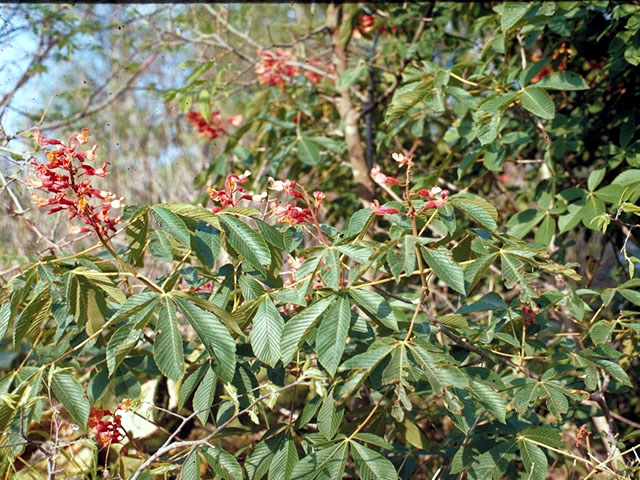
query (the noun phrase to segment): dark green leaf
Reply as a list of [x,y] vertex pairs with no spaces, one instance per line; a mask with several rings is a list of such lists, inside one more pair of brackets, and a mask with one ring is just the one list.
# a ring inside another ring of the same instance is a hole
[[179,297],[173,297],[185,316],[208,351],[213,361],[213,370],[224,380],[230,382],[233,378],[235,370],[236,360],[236,345],[233,338],[223,324],[211,313]]

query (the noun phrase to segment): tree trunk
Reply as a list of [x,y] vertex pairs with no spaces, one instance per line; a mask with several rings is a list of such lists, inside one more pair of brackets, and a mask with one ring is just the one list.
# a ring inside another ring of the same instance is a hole
[[[363,146],[359,129],[359,109],[353,103],[349,91],[349,87],[340,87],[338,80],[335,87],[340,95],[335,103],[344,128],[344,134],[351,167],[354,179],[357,185],[357,193],[361,200],[369,202],[374,198],[374,183],[369,175]],[[340,43],[339,35],[342,13],[342,9],[339,5],[331,4],[327,7],[327,26],[331,36],[333,56],[337,79],[339,80],[347,68],[347,56],[345,46]]]

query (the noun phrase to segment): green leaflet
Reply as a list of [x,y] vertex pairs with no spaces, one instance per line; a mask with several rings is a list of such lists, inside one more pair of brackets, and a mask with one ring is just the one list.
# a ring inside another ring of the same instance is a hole
[[243,474],[242,469],[235,457],[223,449],[206,446],[201,448],[202,455],[206,461],[216,474],[220,475],[224,480],[243,480]]
[[281,342],[284,325],[284,321],[269,296],[267,294],[259,304],[253,319],[253,326],[250,335],[251,345],[256,356],[263,362],[273,367],[281,359]]
[[304,457],[296,464],[292,473],[291,480],[312,480],[317,478],[328,479],[326,480],[342,478],[348,454],[348,447],[343,442],[335,445],[326,447],[319,449]]
[[82,428],[86,428],[90,409],[90,405],[84,394],[82,387],[75,379],[73,375],[69,373],[55,372],[51,377],[50,386],[54,395],[63,406],[67,410],[71,416]]
[[520,452],[525,469],[529,474],[528,478],[535,480],[545,480],[548,467],[548,462],[546,456],[541,448],[525,439],[518,443]]
[[177,381],[184,375],[184,354],[182,342],[182,336],[179,330],[179,324],[175,306],[169,297],[165,297],[162,302],[162,306],[159,312],[154,345],[154,357],[159,368],[167,377]]
[[366,480],[396,480],[398,477],[394,465],[386,458],[376,451],[366,447],[355,441],[350,442],[352,454],[361,479]]
[[220,235],[220,231],[214,227],[203,222],[199,222],[196,228],[195,235],[195,251],[196,255],[201,262],[210,269],[213,269],[219,254],[221,244]]
[[162,207],[154,206],[150,208],[154,217],[163,230],[181,243],[188,246],[190,245],[190,235],[185,223],[180,217],[170,210]]
[[471,216],[476,221],[491,232],[495,232],[497,229],[497,220],[498,216],[497,211],[494,206],[484,200],[463,194],[457,194],[449,197],[449,204]]
[[264,272],[264,266],[271,264],[271,253],[265,241],[253,230],[241,221],[231,216],[225,215],[220,217],[220,223],[227,236],[227,240],[232,247],[250,264],[259,271]]
[[202,342],[212,359],[214,371],[224,380],[231,381],[234,375],[236,363],[236,346],[233,338],[223,324],[211,313],[197,306],[182,298],[173,296],[173,299],[179,307],[188,321],[191,325]]
[[331,440],[335,435],[341,423],[344,413],[344,404],[337,407],[333,398],[333,393],[331,390],[320,407],[317,414],[318,428],[319,432],[328,440]]
[[282,330],[281,351],[281,357],[284,364],[288,363],[292,360],[296,350],[300,347],[313,327],[332,301],[333,297],[320,300],[309,306],[289,319]]
[[206,425],[215,395],[217,384],[217,378],[212,368],[205,364],[206,366],[203,371],[205,372],[195,391],[193,398],[193,406],[194,412],[198,412],[196,415],[202,424]]
[[317,145],[311,140],[307,137],[303,136],[298,138],[297,145],[298,152],[300,160],[305,164],[310,166],[314,166],[320,164],[320,153]]
[[189,455],[182,465],[181,474],[181,480],[200,480],[200,458],[197,451],[195,451],[190,455]]
[[530,86],[521,91],[520,101],[523,107],[535,115],[545,119],[553,119],[555,116],[555,106],[553,101],[549,94],[542,88]]
[[541,88],[559,90],[585,90],[590,88],[584,78],[577,73],[564,71],[559,71],[546,76],[536,83],[536,86]]
[[323,367],[333,376],[334,376],[339,365],[345,348],[348,333],[351,320],[351,314],[350,303],[345,295],[338,295],[322,319],[318,327],[318,332],[316,338],[316,349],[318,353],[318,358]]
[[506,31],[513,27],[519,20],[523,18],[530,8],[531,4],[527,2],[504,2],[501,17],[501,25],[502,31]]
[[420,250],[427,263],[434,273],[449,286],[462,295],[466,294],[464,279],[464,273],[462,267],[456,262],[453,259],[452,253],[443,246],[435,250],[424,247]]
[[273,456],[269,467],[268,476],[268,480],[290,480],[295,466],[299,459],[295,443],[288,432],[282,436],[278,447]]

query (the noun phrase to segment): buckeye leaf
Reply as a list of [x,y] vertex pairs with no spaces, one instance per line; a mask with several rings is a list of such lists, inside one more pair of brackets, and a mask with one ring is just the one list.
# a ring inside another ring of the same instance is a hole
[[495,207],[487,201],[464,194],[457,194],[449,198],[449,204],[453,205],[457,209],[461,210],[470,216],[484,227],[490,231],[495,231],[497,228],[497,211]]
[[393,464],[386,458],[379,453],[360,444],[352,441],[351,443],[352,453],[360,478],[364,480],[396,480],[398,476]]
[[233,338],[223,324],[211,313],[195,305],[188,301],[178,297],[173,297],[175,301],[180,308],[188,322],[190,323],[212,358],[214,371],[224,380],[229,382],[233,379],[236,363],[236,345]]
[[189,246],[190,244],[190,238],[188,230],[183,220],[177,215],[171,211],[162,207],[154,206],[150,208],[154,217],[163,230],[170,235],[183,244]]
[[553,101],[549,94],[544,89],[537,87],[526,87],[521,93],[520,101],[523,107],[530,112],[539,117],[546,119],[553,119],[555,116],[555,106]]
[[501,17],[501,25],[502,31],[506,31],[513,27],[517,22],[523,18],[531,6],[530,2],[505,2],[503,5],[503,11]]
[[311,166],[319,165],[320,161],[319,149],[317,145],[307,137],[300,137],[297,142],[298,153],[301,161],[305,164]]
[[536,83],[536,87],[539,87],[547,89],[564,90],[585,90],[590,88],[584,78],[577,73],[564,71],[559,71],[546,76]]
[[214,400],[217,383],[217,378],[214,371],[209,367],[207,367],[204,377],[198,386],[193,397],[193,408],[194,412],[198,412],[196,415],[202,424],[206,425],[209,416],[210,410]]
[[281,357],[284,364],[289,363],[297,350],[325,310],[331,302],[333,298],[325,298],[309,306],[291,318],[284,326],[282,333],[280,349],[281,349]]
[[463,295],[465,294],[464,275],[462,267],[456,262],[453,259],[452,253],[442,246],[436,250],[425,248],[421,250],[426,261],[436,275],[454,290]]
[[269,296],[265,296],[258,306],[256,313],[253,320],[253,327],[250,334],[250,339],[253,350],[256,356],[263,362],[273,367],[279,361],[281,354],[280,344],[284,322],[278,311]]
[[345,347],[351,319],[351,311],[348,299],[341,295],[338,296],[322,319],[318,329],[316,340],[316,349],[318,354],[318,358],[323,367],[333,376],[335,374],[342,357]]
[[210,269],[213,269],[215,262],[217,259],[220,249],[220,231],[214,227],[204,222],[199,222],[196,228],[195,235],[195,253],[199,260]]
[[182,337],[179,330],[179,325],[175,306],[168,297],[164,297],[162,308],[160,308],[154,345],[154,357],[157,365],[161,372],[169,378],[176,381],[180,379],[184,374],[184,354],[182,342]]
[[230,244],[244,259],[258,270],[264,270],[262,266],[269,265],[271,261],[271,255],[267,244],[258,234],[243,222],[231,216],[225,215],[220,215],[219,221],[227,236],[227,240]]
[[51,379],[51,388],[55,396],[72,417],[82,428],[86,428],[90,409],[89,401],[85,398],[82,386],[77,382],[72,374],[68,373],[54,373]]

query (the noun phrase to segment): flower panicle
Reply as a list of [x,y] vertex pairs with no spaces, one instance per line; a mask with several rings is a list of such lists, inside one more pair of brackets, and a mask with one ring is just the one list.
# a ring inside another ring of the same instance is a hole
[[79,132],[71,135],[66,143],[58,139],[45,137],[39,130],[34,131],[33,136],[39,146],[48,148],[46,152],[47,162],[43,163],[33,159],[31,165],[38,178],[29,180],[30,187],[35,190],[41,190],[51,195],[43,199],[33,192],[31,196],[35,205],[42,208],[49,207],[48,214],[67,210],[69,220],[78,217],[86,224],[83,228],[71,227],[72,233],[94,231],[101,236],[116,231],[116,226],[120,221],[120,217],[111,216],[111,209],[119,209],[123,204],[123,198],[118,198],[112,193],[98,189],[92,183],[91,177],[103,178],[108,175],[107,170],[109,163],[105,162],[98,168],[87,163],[95,160],[98,145],[93,145],[91,149],[86,151],[79,150],[80,146],[89,143],[89,128],[84,128]]

